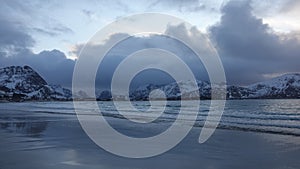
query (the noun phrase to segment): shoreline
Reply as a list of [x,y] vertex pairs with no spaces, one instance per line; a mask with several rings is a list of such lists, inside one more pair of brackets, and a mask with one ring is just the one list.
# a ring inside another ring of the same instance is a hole
[[[30,100],[18,101],[0,100],[0,104],[3,103],[21,103],[44,102],[75,102],[73,101],[80,102],[90,102],[94,101],[101,102],[109,102],[118,101],[122,102],[123,101],[140,102],[151,101],[149,100],[106,100],[88,99],[77,99],[75,100]],[[246,98],[244,99],[224,99],[227,101],[233,101],[237,100],[238,101],[243,100],[247,101],[245,100],[300,100],[300,98]],[[207,101],[211,101],[211,99],[177,99],[179,100],[173,99],[167,99],[167,101],[193,101],[198,100]],[[162,101],[162,99],[153,99],[155,100],[150,100],[153,101]],[[222,100],[222,99],[216,99],[212,100],[215,101]]]

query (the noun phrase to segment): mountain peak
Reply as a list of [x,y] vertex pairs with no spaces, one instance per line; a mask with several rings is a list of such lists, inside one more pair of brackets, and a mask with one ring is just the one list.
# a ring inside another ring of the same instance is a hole
[[71,92],[67,89],[58,86],[54,86],[48,85],[46,81],[33,69],[29,66],[25,65],[26,66],[12,66],[0,68],[0,99],[15,101],[28,100],[33,100],[56,99],[63,99],[61,98],[70,99],[71,97]]
[[287,73],[289,74],[285,74],[281,76],[274,78],[275,79],[285,79],[285,80],[293,78],[296,79],[300,79],[300,73]]
[[256,83],[248,86],[250,88],[257,88],[257,86],[261,87],[264,86],[276,88],[283,88],[287,86],[287,85],[292,86],[296,86],[300,87],[300,74],[298,73],[288,73],[290,74],[285,74],[268,80],[261,82]]

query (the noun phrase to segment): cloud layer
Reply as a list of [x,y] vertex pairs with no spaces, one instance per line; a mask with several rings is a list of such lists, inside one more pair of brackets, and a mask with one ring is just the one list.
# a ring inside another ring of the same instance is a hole
[[[300,55],[300,43],[295,33],[283,34],[279,34],[273,31],[268,24],[264,24],[263,20],[253,15],[251,5],[249,1],[230,1],[221,8],[222,16],[220,22],[208,28],[209,36],[216,47],[224,65],[229,84],[247,84],[263,80],[274,75],[291,72],[300,72],[300,67],[299,63]],[[0,12],[0,67],[12,65],[30,65],[35,69],[50,83],[60,84],[69,87],[71,86],[72,73],[76,61],[68,59],[65,54],[57,50],[45,51],[38,53],[32,52],[31,48],[35,45],[35,41],[32,37],[28,28],[20,22],[15,22],[8,20],[7,16]],[[161,36],[151,36],[149,37],[133,37],[119,44],[109,53],[104,61],[100,66],[97,82],[104,86],[109,85],[112,74],[117,66],[126,56],[135,51],[146,48],[153,47],[157,47],[165,49],[177,54],[190,66],[197,78],[206,80],[207,76],[202,64],[193,53],[184,45],[169,38]],[[171,34],[179,34],[189,39],[197,45],[201,46],[197,40],[200,36],[199,32],[196,28],[188,29],[183,25],[166,27],[166,33]],[[137,84],[158,82],[165,83],[173,79],[160,72],[150,71],[144,73],[137,77]],[[64,29],[51,29],[51,30],[36,28],[35,31],[55,36],[56,33],[63,32],[72,32],[72,30]],[[71,53],[78,55],[84,44],[78,44]],[[101,45],[90,47],[90,55],[96,57],[97,53],[93,53],[93,48],[101,48]],[[121,33],[113,35],[107,41],[108,44],[112,39],[123,35]],[[176,2],[180,8],[181,1]],[[190,1],[191,5],[196,1]]]
[[300,55],[300,42],[295,36],[281,35],[277,34],[266,24],[264,24],[262,19],[255,17],[252,13],[252,9],[250,5],[250,1],[231,1],[222,8],[222,16],[220,22],[210,28],[210,36],[215,43],[222,59],[227,75],[229,83],[242,83],[246,84],[265,79],[265,75],[272,74],[279,74],[289,72],[300,72],[300,67],[299,63]]

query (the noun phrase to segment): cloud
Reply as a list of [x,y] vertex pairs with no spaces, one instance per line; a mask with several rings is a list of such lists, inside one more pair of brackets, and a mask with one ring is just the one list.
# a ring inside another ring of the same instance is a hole
[[[300,72],[299,57],[300,49],[299,32],[293,32],[286,34],[279,34],[273,31],[269,24],[264,24],[263,20],[253,15],[251,5],[249,1],[230,1],[221,9],[222,15],[220,22],[209,28],[209,35],[216,46],[221,58],[230,84],[247,84],[263,80],[274,75],[290,72]],[[22,22],[16,22],[0,11],[0,67],[12,65],[30,65],[35,69],[50,83],[60,84],[69,87],[71,86],[73,69],[76,61],[72,60],[66,58],[65,54],[57,50],[45,51],[38,53],[33,53],[31,49],[34,45],[35,41],[30,34],[30,28],[26,27]],[[151,35],[153,36],[137,36],[126,39],[114,47],[109,53],[101,64],[96,81],[100,87],[106,87],[110,84],[111,78],[115,69],[122,60],[130,54],[136,51],[147,48],[161,48],[167,50],[176,54],[188,64],[198,79],[207,80],[207,74],[202,64],[190,49],[179,42],[165,36]],[[188,40],[199,47],[205,47],[205,44],[197,40],[203,35],[194,27],[188,29],[182,24],[167,27],[165,33],[169,35],[176,35]],[[167,83],[173,80],[164,73],[151,70],[140,74],[135,80],[136,85],[140,85],[144,83]],[[60,25],[51,24],[52,27],[47,28],[41,27],[35,27],[35,31],[52,36],[65,33],[72,33],[72,30]],[[104,46],[114,42],[116,38],[126,36],[126,34],[119,33],[112,35],[103,45],[97,45],[87,46],[89,59],[94,59],[98,56],[97,50],[101,50]],[[185,4],[181,1],[170,1],[162,3],[171,3],[179,8],[184,5],[195,7],[199,6],[199,2],[190,0]],[[70,53],[77,56],[85,44],[77,44]],[[161,57],[161,63],[172,66],[172,62]],[[21,4],[18,9],[24,8]],[[185,6],[184,9],[189,8]]]
[[[54,7],[52,6],[57,6],[56,2],[47,2],[31,1],[25,0],[21,2],[17,1],[2,1],[0,7],[0,12],[1,18],[5,18],[8,21],[13,22],[17,22],[24,27],[27,27],[27,31],[28,30],[49,36],[57,36],[62,35],[67,33],[70,34],[75,32],[72,29],[66,26],[47,13]],[[55,11],[58,8],[54,8]]]
[[41,28],[33,28],[31,29],[38,33],[39,33],[53,37],[53,36],[57,36],[67,34],[72,34],[74,33],[72,29],[69,28],[62,25],[55,25],[57,26],[52,27],[54,26],[50,27],[46,28],[47,27]]
[[94,18],[95,12],[91,11],[92,10],[83,9],[82,12],[83,14],[87,16],[87,17],[91,19]]
[[280,11],[285,13],[288,12],[296,10],[299,11],[300,7],[300,1],[296,0],[286,0]]
[[[28,34],[28,28],[21,23],[22,22],[15,21],[6,16],[9,14],[6,13],[6,6],[7,8],[9,7],[2,4],[1,6],[0,4],[0,38],[0,57],[7,57],[11,55],[13,55],[18,52],[26,49],[31,47],[35,44],[35,40]],[[15,7],[18,8],[18,6]]]
[[61,24],[57,24],[54,26],[50,27],[50,29],[58,34],[70,33],[74,33],[75,32],[71,29]]
[[[206,72],[201,62],[191,49],[184,44],[177,40],[167,36],[155,35],[151,35],[147,36],[133,36],[124,40],[113,47],[107,54],[102,62],[99,66],[96,82],[100,88],[109,88],[113,74],[115,70],[120,63],[122,61],[131,54],[144,49],[155,48],[162,49],[171,52],[181,58],[191,69],[197,77],[197,79],[208,80]],[[188,30],[184,24],[179,24],[181,25],[169,26],[165,29],[165,34],[170,36],[175,35],[187,40],[195,44],[199,45],[199,47],[205,46],[205,44],[198,40],[203,38],[199,31],[194,27]],[[173,79],[168,75],[161,71],[149,70],[150,71],[145,71],[138,75],[132,83],[133,87],[149,83],[162,84],[173,82]],[[76,45],[70,53],[74,55],[79,55],[80,51],[85,47],[85,55],[79,57],[87,57],[92,60],[96,60],[100,52],[106,45],[110,44],[120,37],[126,37],[127,34],[120,33],[111,35],[109,39],[104,44],[98,45],[90,45],[84,46],[84,44]],[[165,58],[162,53],[161,59],[156,61],[156,64],[162,64],[172,69],[178,69],[173,61]],[[153,64],[153,60],[150,56],[149,59],[146,59],[134,61],[128,67],[128,71],[135,65],[140,65],[141,62],[146,63]]]
[[263,23],[263,20],[254,16],[251,9],[250,1],[230,1],[221,10],[222,14],[221,21],[210,28],[210,35],[217,47],[220,54],[227,74],[228,80],[231,83],[239,83],[246,84],[266,79],[264,75],[268,74],[292,72],[296,72],[300,71],[299,60],[300,44],[296,37],[279,35],[270,28],[269,25]]
[[[277,34],[268,24],[264,24],[263,20],[257,17],[252,13],[252,9],[250,1],[231,1],[224,5],[221,10],[222,14],[221,21],[208,29],[209,35],[216,47],[223,63],[227,77],[228,84],[249,84],[269,78],[276,74],[280,74],[292,72],[299,72],[300,68],[299,63],[300,43],[298,39],[299,33],[295,32],[287,34]],[[198,79],[206,80],[207,76],[202,64],[193,56],[192,52],[187,49],[177,42],[157,36],[152,36],[148,37],[134,37],[116,46],[106,61],[104,67],[105,73],[101,75],[108,83],[113,71],[121,60],[126,56],[137,50],[145,48],[154,47],[163,48],[179,55],[191,68]],[[187,29],[182,23],[181,25],[166,27],[166,34],[180,36],[190,41],[199,47],[206,46],[197,41],[200,37],[201,40],[201,33],[195,28]],[[149,74],[145,77],[157,77]],[[166,83],[163,78],[159,82]],[[113,36],[122,36],[120,33]],[[107,43],[111,43],[108,39]],[[97,48],[100,46],[93,46]]]
[[4,20],[0,18],[0,25],[1,23],[0,30],[0,46],[1,56],[7,56],[11,55],[16,52],[24,49],[33,46],[35,42],[32,37],[22,31],[22,30],[27,29],[18,24],[12,24],[8,21]]
[[152,8],[158,6],[162,6],[165,8],[172,8],[177,10],[181,12],[198,12],[206,9],[207,8],[203,1],[202,2],[198,0],[168,0],[164,1],[156,0],[150,4],[149,8]]
[[[29,29],[23,24],[9,20],[8,21],[7,17],[0,14],[0,63],[0,67],[4,67],[12,65],[19,65],[21,66],[28,65],[32,67],[39,73],[50,83],[55,84],[59,84],[64,85],[70,87],[71,85],[72,74],[75,61],[66,58],[66,56],[61,52],[57,50],[47,51],[43,51],[37,54],[33,53],[31,49],[35,44],[35,41],[29,33]],[[58,28],[57,31],[64,31],[66,30]]]

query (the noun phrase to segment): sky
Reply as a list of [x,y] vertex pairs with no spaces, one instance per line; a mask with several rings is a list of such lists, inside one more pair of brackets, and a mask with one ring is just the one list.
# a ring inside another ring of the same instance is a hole
[[[24,0],[1,0],[0,5],[0,67],[15,65],[28,65],[36,69],[50,84],[60,84],[67,87],[71,86],[72,72],[78,56],[83,45],[99,30],[119,18],[145,12],[157,12],[172,15],[187,21],[197,28],[197,30],[207,35],[217,50],[223,63],[228,83],[233,84],[245,85],[264,80],[286,73],[300,72],[300,22],[299,18],[300,12],[300,1],[296,0],[241,0],[237,1],[225,0],[168,0],[164,1],[154,0],[125,1],[97,0],[84,1],[80,0],[73,1],[69,0],[63,1],[54,0],[50,1]],[[163,44],[167,39],[152,37],[134,37],[118,49],[126,53],[129,46],[133,46],[137,49],[143,48],[148,41],[158,44]],[[97,78],[108,84],[113,67],[121,61],[120,56],[112,55],[107,60],[104,70]],[[182,53],[183,60],[190,63],[191,69],[195,72],[201,72],[196,77],[205,77],[201,64],[189,58],[188,54]],[[192,30],[179,25],[171,27],[166,27],[166,32],[185,33],[191,38],[195,37]],[[175,44],[166,48],[170,50],[175,49],[179,52],[185,51],[183,47],[179,47]],[[147,73],[144,77],[150,78],[156,74]],[[163,75],[160,79],[168,79]]]

